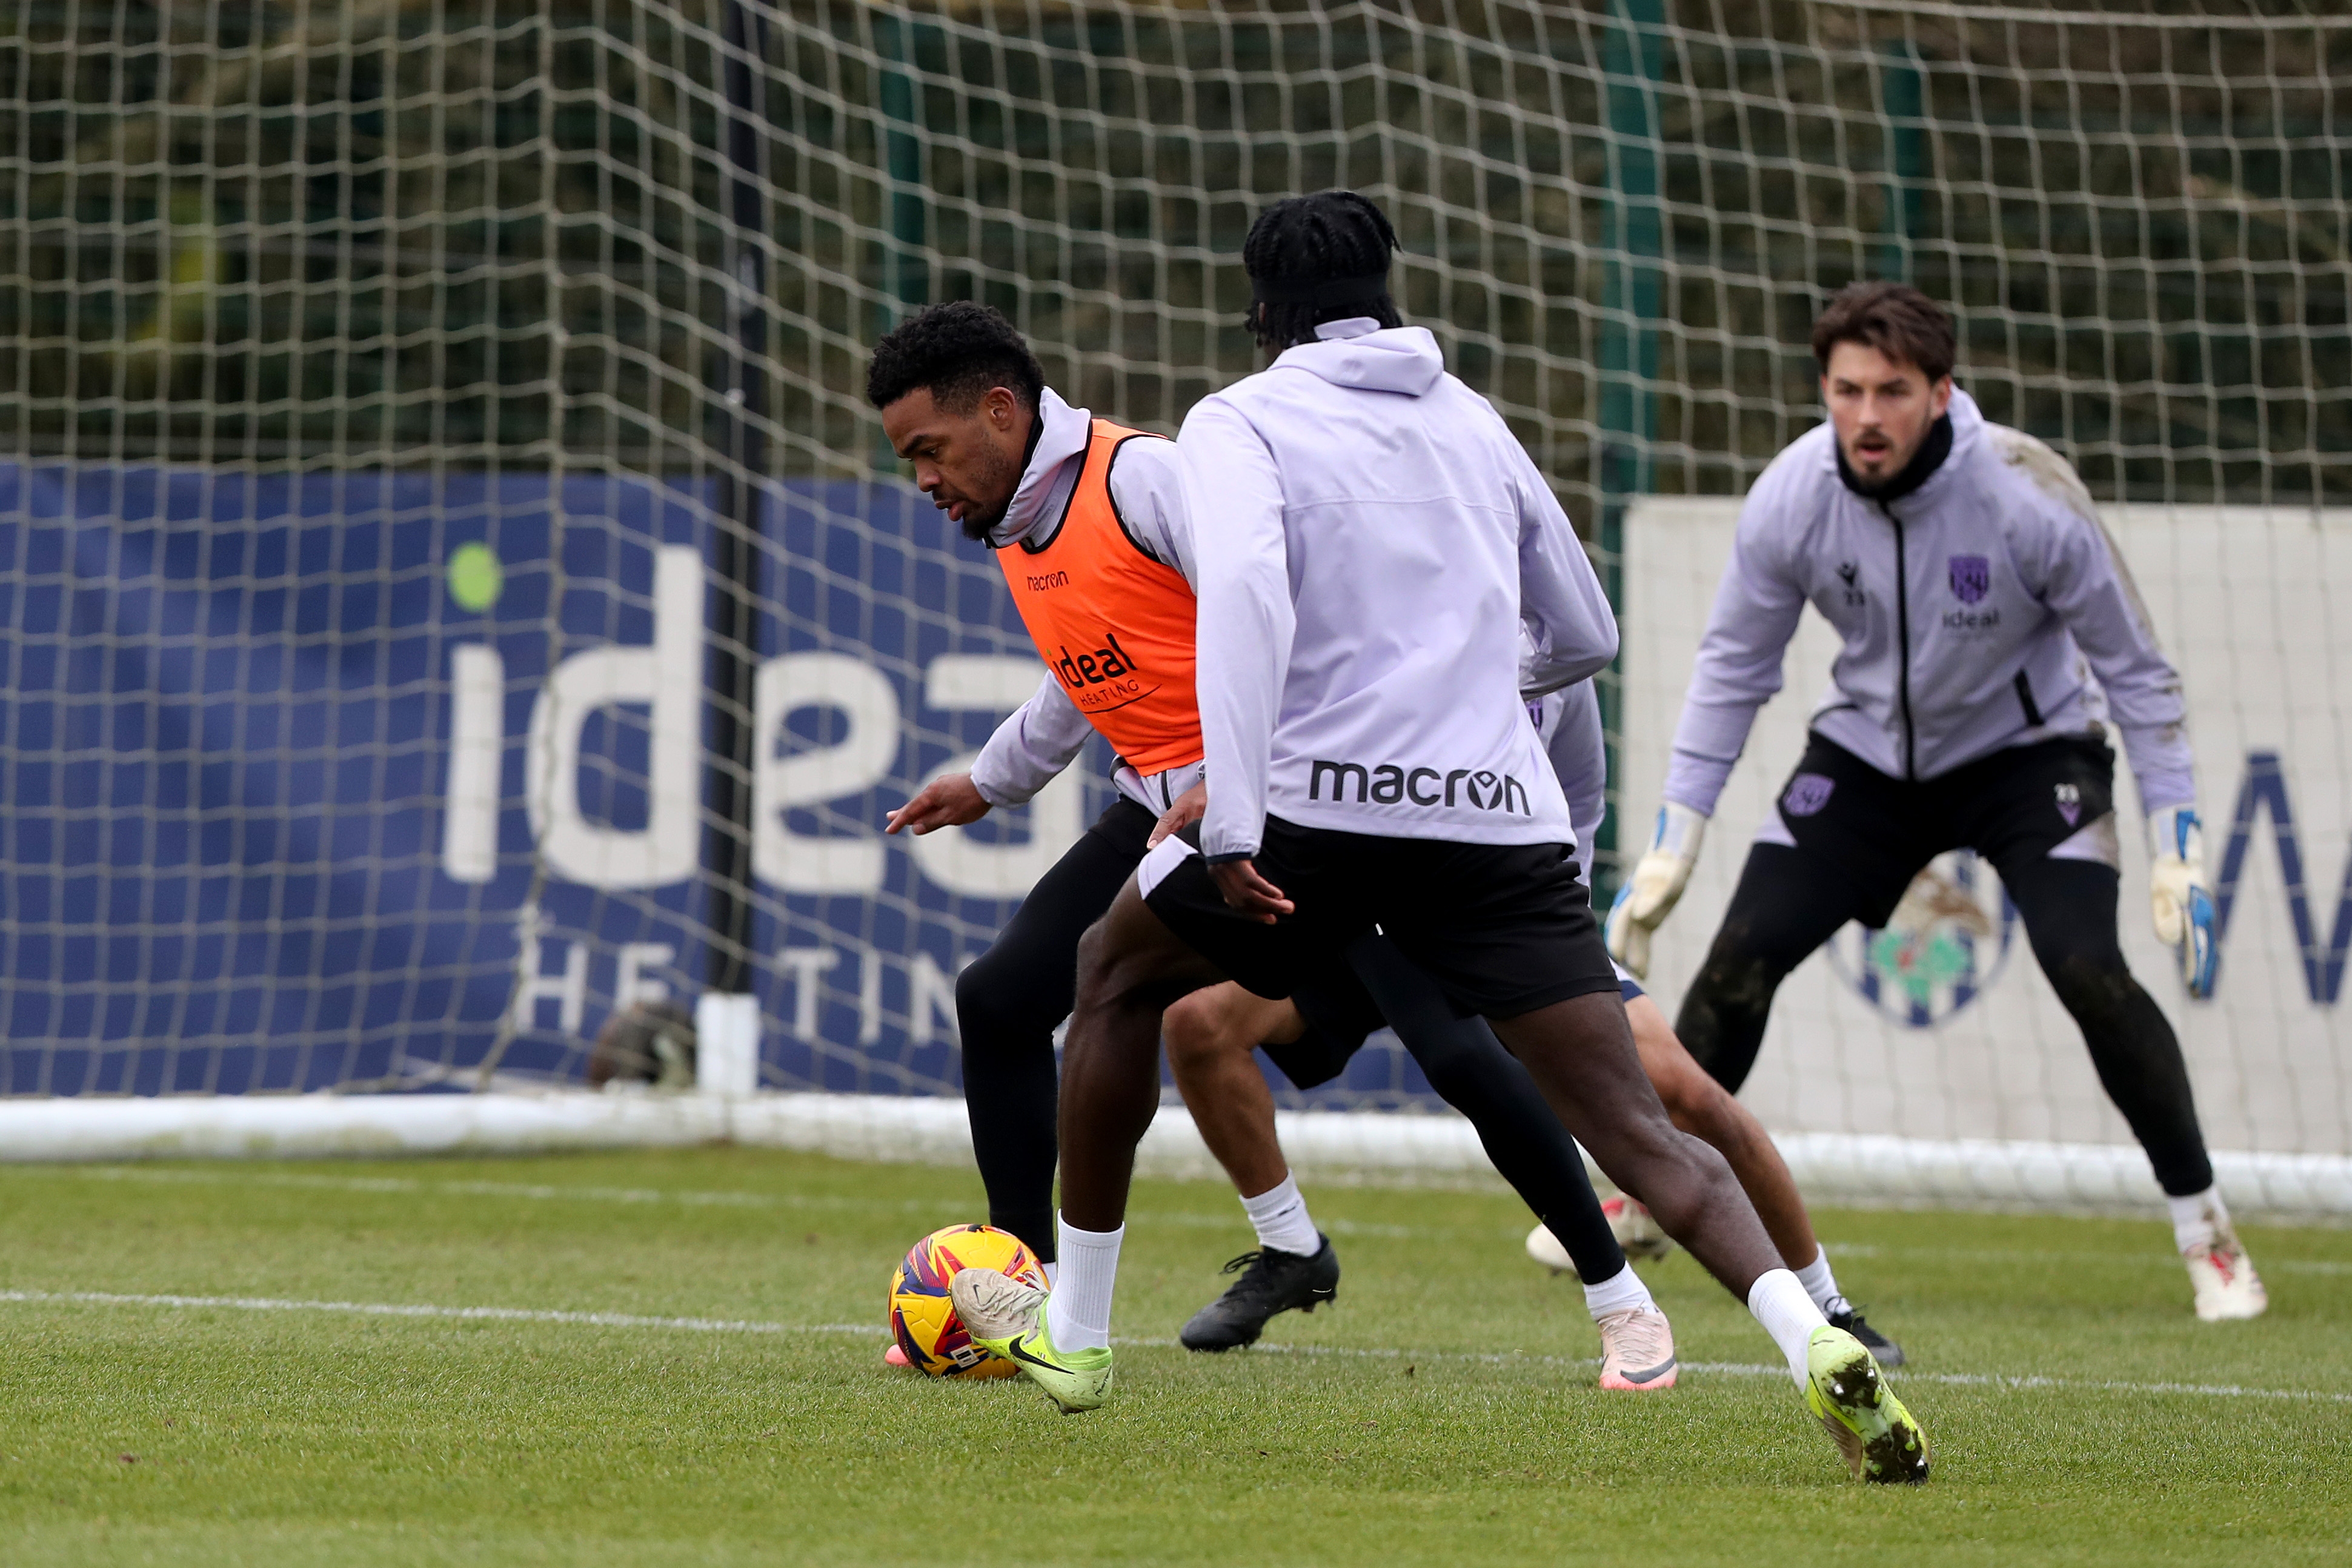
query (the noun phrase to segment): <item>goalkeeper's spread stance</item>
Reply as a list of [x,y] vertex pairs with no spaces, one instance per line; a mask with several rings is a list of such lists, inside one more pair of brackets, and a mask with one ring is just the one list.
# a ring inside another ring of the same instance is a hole
[[1403,327],[1385,282],[1393,234],[1376,206],[1349,192],[1279,201],[1254,224],[1243,255],[1255,298],[1249,322],[1276,363],[1194,406],[1179,438],[1200,584],[1199,694],[1210,786],[1198,853],[1177,837],[1154,849],[1081,947],[1076,1005],[1066,1047],[1060,1117],[1063,1217],[1107,1244],[1066,1252],[1051,1297],[988,1268],[961,1270],[950,1291],[972,1338],[1008,1356],[1066,1410],[1099,1405],[1111,1384],[1108,1308],[1136,1145],[1157,1110],[1160,1016],[1175,998],[1227,978],[1272,998],[1375,928],[1518,1055],[1568,1129],[1758,1316],[1857,1474],[1885,1481],[1925,1479],[1927,1442],[1857,1339],[1830,1325],[1776,1249],[1720,1154],[1673,1128],[1634,1052],[1613,973],[1578,877],[1568,804],[1524,710],[1516,672],[1521,624],[1534,635],[1536,689],[1587,679],[1615,653],[1617,629],[1591,567],[1548,485],[1491,406],[1451,375],[1427,331]]
[[1884,924],[1918,869],[1942,850],[1967,846],[1990,860],[2022,918],[2037,961],[2084,1034],[2102,1084],[2145,1148],[2168,1202],[2200,1319],[2252,1318],[2267,1303],[2214,1184],[2179,1045],[2162,1012],[2128,972],[2117,939],[2118,834],[2105,717],[2120,729],[2155,838],[2154,901],[2158,934],[2178,949],[2190,994],[2204,995],[2213,977],[2212,928],[2180,688],[2085,490],[2069,467],[2033,437],[1989,423],[1950,381],[1956,338],[1947,313],[1914,288],[1880,282],[1852,284],[1832,300],[1811,334],[1831,422],[1795,441],[1748,494],[1677,727],[1654,839],[1609,917],[1611,951],[1639,974],[1646,969],[1650,936],[1685,885],[1704,828],[1759,708],[1780,687],[1783,652],[1810,601],[1844,641],[1801,761],[1760,828],[1710,952],[1684,1001],[1675,1029],[1693,1057],[1735,1092],[1754,1063],[1777,984],[1849,920]]

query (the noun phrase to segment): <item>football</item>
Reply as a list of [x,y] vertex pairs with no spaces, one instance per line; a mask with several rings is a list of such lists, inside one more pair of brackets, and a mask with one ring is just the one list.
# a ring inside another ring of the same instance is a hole
[[1047,1282],[1043,1267],[1028,1247],[1011,1233],[982,1225],[960,1225],[937,1230],[918,1242],[896,1269],[890,1285],[887,1322],[892,1338],[908,1364],[931,1376],[979,1379],[1013,1375],[1013,1364],[973,1342],[958,1317],[950,1296],[950,1284],[957,1271],[969,1267],[992,1268],[1044,1289]]

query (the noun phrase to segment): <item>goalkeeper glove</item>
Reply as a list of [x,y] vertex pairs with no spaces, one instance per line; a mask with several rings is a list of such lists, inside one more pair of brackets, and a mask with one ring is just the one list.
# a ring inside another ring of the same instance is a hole
[[2149,819],[2155,851],[2151,879],[2152,911],[2157,938],[2176,951],[2184,980],[2192,997],[2204,998],[2211,994],[2218,956],[2215,947],[2215,910],[2205,871],[2200,819],[2192,806],[2158,809]]
[[1607,919],[1606,936],[1610,955],[1638,978],[1646,977],[1650,962],[1651,935],[1683,895],[1696,861],[1708,817],[1687,806],[1668,800],[1659,810],[1651,845],[1638,861],[1629,880],[1620,889]]

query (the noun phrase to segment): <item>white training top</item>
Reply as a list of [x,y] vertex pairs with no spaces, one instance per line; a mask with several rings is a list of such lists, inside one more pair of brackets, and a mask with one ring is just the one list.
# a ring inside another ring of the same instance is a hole
[[[1095,731],[1089,721],[1070,702],[1064,682],[1048,671],[1033,695],[993,732],[971,770],[975,788],[994,806],[1024,804],[1066,769]],[[1038,437],[1004,518],[990,531],[990,544],[1002,550],[1029,540],[1042,549],[1058,528],[1083,467],[1093,419],[1088,410],[1072,407],[1048,387],[1040,397]],[[1183,510],[1177,452],[1173,442],[1152,439],[1126,441],[1118,448],[1108,479],[1110,495],[1128,532],[1147,553],[1176,569],[1197,586]],[[1197,762],[1147,777],[1121,762],[1112,774],[1120,793],[1159,815],[1201,776]]]
[[1255,854],[1268,813],[1301,826],[1375,835],[1494,844],[1573,842],[1570,814],[1515,679],[1523,620],[1536,645],[1528,679],[1541,691],[1589,678],[1615,655],[1617,626],[1593,570],[1550,489],[1493,407],[1444,369],[1435,340],[1423,328],[1381,329],[1361,318],[1322,326],[1318,342],[1289,348],[1271,367],[1196,404],[1178,438],[1200,590],[1198,689],[1212,788],[1201,846],[1213,860]]

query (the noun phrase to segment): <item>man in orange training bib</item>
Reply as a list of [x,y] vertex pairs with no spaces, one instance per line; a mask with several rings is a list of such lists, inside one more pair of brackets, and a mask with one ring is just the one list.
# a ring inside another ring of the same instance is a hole
[[[1095,418],[1058,398],[1021,336],[994,310],[959,301],[920,311],[877,344],[866,388],[895,449],[913,466],[917,483],[968,535],[992,548],[1046,669],[1036,694],[996,731],[971,772],[936,779],[890,818],[889,831],[928,832],[1026,801],[1073,761],[1090,733],[1101,732],[1116,750],[1118,799],[1034,886],[992,947],[959,976],[957,997],[968,1110],[992,1223],[1023,1237],[1056,1275],[1064,1252],[1098,1239],[1055,1225],[1052,1208],[1059,1088],[1052,1035],[1072,1008],[1078,942],[1144,857],[1158,822],[1197,818],[1202,742],[1195,695],[1191,542],[1172,443]],[[1275,1136],[1272,1100],[1248,1057],[1259,1042],[1299,1087],[1331,1079],[1385,1015],[1346,965],[1301,978],[1297,1011],[1267,1038],[1231,1041],[1232,1062],[1171,1058],[1202,1137],[1234,1179],[1260,1240],[1234,1286],[1186,1326],[1182,1341],[1196,1351],[1251,1343],[1272,1315],[1334,1300],[1339,1267],[1333,1247],[1316,1228]],[[1506,1174],[1573,1254],[1580,1275],[1615,1282],[1602,1342],[1635,1374],[1607,1386],[1659,1387],[1672,1383],[1671,1336],[1612,1236],[1575,1148],[1521,1068],[1477,1021],[1457,1017],[1432,985],[1419,991],[1390,963],[1380,976],[1386,1013],[1437,1090],[1469,1115]],[[1667,1347],[1643,1360],[1634,1343]]]

